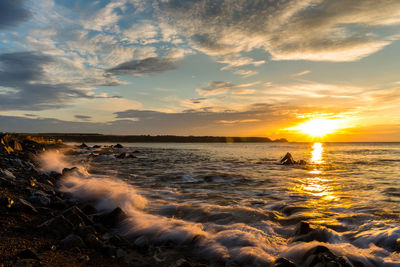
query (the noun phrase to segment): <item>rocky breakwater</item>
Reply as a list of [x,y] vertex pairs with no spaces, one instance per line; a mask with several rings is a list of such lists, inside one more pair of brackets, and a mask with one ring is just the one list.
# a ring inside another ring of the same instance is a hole
[[[64,148],[63,144],[43,144],[15,135],[0,134],[0,266],[151,266],[207,266],[198,259],[186,257],[181,252],[160,246],[156,247],[152,246],[146,242],[130,242],[118,234],[117,227],[123,219],[127,216],[123,210],[117,208],[110,212],[101,213],[89,204],[79,202],[68,195],[58,190],[59,181],[75,169],[64,169],[62,173],[54,172],[44,172],[40,170],[38,157],[43,151]],[[164,254],[161,262],[160,258],[159,254]]]

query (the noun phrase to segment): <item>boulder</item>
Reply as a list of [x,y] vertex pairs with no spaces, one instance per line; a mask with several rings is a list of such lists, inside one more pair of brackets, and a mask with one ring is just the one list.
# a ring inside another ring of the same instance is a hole
[[304,235],[310,233],[312,230],[309,224],[309,223],[301,221],[296,225],[295,232],[295,236]]
[[71,249],[76,247],[79,248],[85,248],[85,245],[83,241],[80,236],[73,234],[71,234],[67,236],[67,237],[60,241],[61,246],[65,249]]
[[74,225],[92,225],[93,223],[93,221],[84,213],[83,213],[81,209],[80,209],[76,206],[71,206],[73,207],[69,208],[63,212],[63,216]]
[[304,262],[303,266],[308,267],[316,266],[349,267],[354,267],[354,265],[344,257],[339,257],[330,251],[327,247],[319,245],[307,251],[303,257],[303,262]]
[[99,222],[105,226],[111,228],[115,227],[121,222],[128,217],[127,215],[121,208],[117,207],[112,211],[111,212],[95,216],[94,219],[97,222]]
[[73,227],[73,226],[70,221],[69,221],[63,216],[61,215],[59,216],[51,219],[45,222],[38,226],[38,228],[44,232],[48,233],[52,233],[57,236],[61,238],[66,236],[67,235],[72,231]]
[[25,200],[21,198],[20,198],[10,207],[15,211],[21,211],[31,213],[38,213],[37,209],[28,201]]
[[98,249],[103,247],[103,243],[97,236],[93,234],[88,234],[85,239],[84,238],[85,242],[89,248]]
[[74,172],[75,171],[79,170],[78,169],[77,167],[73,167],[71,168],[65,168],[62,170],[62,174],[63,176],[68,175]]
[[280,163],[283,165],[291,165],[296,164],[296,162],[291,154],[292,153],[287,152],[285,156],[280,160]]
[[113,147],[116,148],[123,148],[123,147],[121,144],[117,144]]
[[32,190],[31,193],[31,195],[29,199],[30,202],[36,204],[43,206],[50,206],[51,202],[49,195],[40,190]]

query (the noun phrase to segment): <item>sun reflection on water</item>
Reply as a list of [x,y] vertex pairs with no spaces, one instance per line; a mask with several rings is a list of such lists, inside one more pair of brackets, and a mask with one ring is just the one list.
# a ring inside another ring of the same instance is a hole
[[323,158],[323,153],[324,149],[322,145],[322,143],[316,142],[315,144],[314,142],[312,149],[313,149],[311,153],[312,157],[311,158],[311,162],[316,164],[320,164],[324,163]]

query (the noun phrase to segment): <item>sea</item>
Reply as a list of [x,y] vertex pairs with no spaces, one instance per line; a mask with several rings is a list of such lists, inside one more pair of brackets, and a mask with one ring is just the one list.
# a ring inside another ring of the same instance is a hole
[[[177,247],[184,246],[200,257],[238,266],[264,266],[282,256],[300,265],[306,252],[317,245],[325,246],[338,256],[345,256],[352,261],[362,263],[366,266],[400,266],[400,143],[315,143],[122,143],[123,148],[116,148],[108,144],[96,144],[100,147],[80,149],[70,144],[77,155],[65,155],[60,151],[43,153],[43,170],[61,170],[65,167],[79,166],[79,171],[63,178],[60,188],[77,198],[94,204],[97,209],[107,211],[120,206],[130,217],[117,228],[120,234],[135,242],[144,238],[155,245],[167,242]],[[306,160],[306,165],[282,165],[278,162],[289,151],[296,160]],[[307,222],[311,228],[312,233],[300,234],[295,232],[301,222]],[[117,158],[122,152],[133,157]]]

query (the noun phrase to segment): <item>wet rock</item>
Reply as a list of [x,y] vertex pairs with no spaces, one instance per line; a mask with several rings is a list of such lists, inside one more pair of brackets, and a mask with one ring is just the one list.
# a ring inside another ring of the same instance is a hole
[[76,146],[81,149],[88,148],[88,146],[84,143],[80,144],[82,145]]
[[116,148],[123,148],[123,147],[121,144],[117,144],[113,147]]
[[280,163],[283,165],[289,165],[296,164],[296,162],[291,154],[292,153],[287,152],[285,156],[280,160]]
[[101,146],[99,145],[94,145],[93,148],[101,148]]
[[84,248],[85,246],[84,242],[83,241],[80,236],[73,234],[71,234],[67,236],[67,237],[60,241],[61,246],[65,249],[71,249],[76,247],[79,248]]
[[305,222],[301,221],[303,222],[299,222],[296,226],[295,230],[295,234],[296,236],[303,235],[310,233],[312,229],[311,228],[309,224],[310,223]]
[[120,236],[116,234],[111,237],[110,236],[109,243],[112,243],[110,244],[114,245],[118,247],[125,247],[130,246],[130,243],[126,240]]
[[65,201],[59,197],[57,196],[51,196],[51,206],[52,208],[61,209],[66,209],[68,207]]
[[97,209],[93,206],[89,204],[87,204],[80,209],[87,215],[91,215],[97,213]]
[[26,249],[22,251],[17,254],[16,256],[21,259],[31,259],[40,260],[36,254],[36,253],[29,249]]
[[16,178],[15,176],[11,171],[7,170],[0,170],[0,176],[13,180],[17,179]]
[[307,251],[309,252],[306,252],[303,258],[304,266],[306,267],[317,266],[325,267],[323,266],[330,267],[353,267],[355,266],[343,257],[339,257],[330,251],[327,247],[323,246],[317,246]]
[[304,228],[303,231],[308,231],[306,234],[295,236],[292,241],[295,242],[299,241],[306,242],[316,241],[323,242],[328,242],[329,240],[333,235],[328,229],[324,228],[311,229],[307,230],[308,229]]
[[273,267],[297,267],[297,265],[291,261],[285,258],[278,258],[274,263]]
[[111,228],[115,227],[121,222],[128,217],[127,215],[121,208],[117,207],[112,211],[108,213],[95,216],[94,219],[96,221],[101,223],[105,226]]
[[77,167],[73,167],[71,168],[65,168],[62,170],[62,174],[63,176],[68,175],[74,172],[75,171],[79,170],[78,169]]
[[38,210],[29,202],[21,198],[17,200],[16,200],[14,204],[10,207],[15,211],[21,211],[30,213],[34,213],[34,214],[38,213]]
[[93,221],[76,206],[71,206],[73,207],[69,208],[63,212],[63,216],[74,225],[80,225],[78,224],[85,225],[92,225],[93,223]]
[[59,237],[64,237],[72,231],[73,227],[73,225],[63,216],[61,215],[59,216],[46,221],[37,227],[44,232],[48,233],[52,233]]
[[85,239],[85,242],[89,248],[98,249],[103,247],[103,243],[97,236],[93,234],[89,234]]

